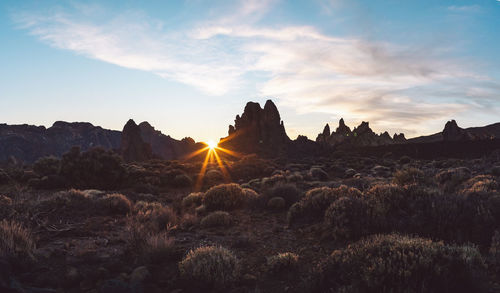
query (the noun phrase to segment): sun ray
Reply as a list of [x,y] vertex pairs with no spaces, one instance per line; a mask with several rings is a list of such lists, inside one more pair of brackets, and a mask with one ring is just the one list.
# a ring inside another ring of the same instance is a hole
[[195,191],[197,191],[201,190],[201,188],[208,163],[210,155],[210,151],[208,151],[206,156],[205,157],[203,164],[195,184]]
[[194,157],[195,156],[205,151],[209,150],[209,147],[207,146],[201,149],[196,151],[189,154],[182,159],[187,160]]
[[224,179],[226,182],[230,182],[231,180],[230,174],[229,173],[223,163],[216,151],[214,150],[213,152],[216,159],[218,165],[223,175]]

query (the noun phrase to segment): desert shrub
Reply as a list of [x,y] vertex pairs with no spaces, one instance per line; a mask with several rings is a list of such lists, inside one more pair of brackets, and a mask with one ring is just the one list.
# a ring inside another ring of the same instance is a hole
[[240,268],[239,262],[232,252],[227,249],[222,247],[209,246],[207,247],[201,247],[190,251],[186,256],[179,264],[180,276],[189,281],[197,282],[199,286],[204,286],[221,289],[229,287],[239,278]]
[[61,164],[59,159],[53,156],[49,156],[47,157],[43,157],[39,159],[34,163],[33,167],[33,171],[36,173],[40,176],[57,175],[59,172],[60,166]]
[[54,209],[60,211],[65,211],[71,213],[91,212],[95,212],[95,203],[92,197],[91,197],[79,190],[74,189],[58,192],[48,199],[39,203],[42,206],[49,210]]
[[497,229],[494,234],[492,238],[489,250],[489,254],[491,261],[495,267],[496,271],[500,271],[500,233]]
[[471,172],[468,168],[464,167],[458,167],[439,172],[435,177],[436,180],[442,188],[446,191],[453,191],[458,185],[471,177]]
[[297,254],[289,252],[281,253],[276,255],[272,256],[267,259],[267,268],[268,272],[273,273],[271,274],[278,273],[285,271],[292,271],[296,269],[298,265],[299,258]]
[[127,197],[122,194],[115,193],[113,194],[109,194],[104,197],[99,199],[97,203],[102,210],[107,213],[114,214],[119,214],[124,215],[129,213],[132,209],[132,205],[130,201]]
[[424,172],[416,168],[409,168],[402,170],[398,170],[394,173],[393,178],[393,183],[402,186],[410,184],[414,184],[423,183],[425,178]]
[[328,180],[328,174],[322,169],[318,167],[312,167],[309,172],[310,172],[310,175],[317,180],[324,181]]
[[193,182],[193,180],[186,174],[178,174],[180,175],[176,175],[173,182],[175,187],[187,187],[192,186]]
[[485,269],[483,261],[479,252],[476,248],[468,246],[453,246],[420,238],[413,238],[394,234],[390,235],[376,235],[350,245],[346,248],[333,251],[331,255],[319,265],[316,291],[355,292],[483,292],[483,276]]
[[207,171],[204,177],[204,180],[207,185],[212,186],[212,185],[221,183],[224,181],[224,177],[222,173],[220,171],[213,169]]
[[121,157],[111,151],[107,151],[101,148],[95,148],[82,153],[78,147],[74,147],[67,153],[62,156],[60,174],[65,177],[71,187],[86,188],[109,189],[119,187],[125,174],[125,170],[122,165]]
[[173,238],[168,236],[166,232],[161,232],[159,233],[154,233],[147,235],[144,242],[140,248],[139,252],[139,256],[143,262],[150,263],[160,263],[166,260],[172,259],[176,254],[174,242]]
[[14,211],[12,205],[12,199],[6,196],[2,195],[0,195],[0,220],[6,219],[10,217],[10,216]]
[[286,205],[286,201],[281,197],[272,197],[267,203],[267,208],[278,211],[281,210],[285,209]]
[[380,184],[372,187],[365,192],[366,200],[368,202],[370,210],[369,213],[374,225],[378,226],[381,232],[400,227],[406,216],[406,212],[412,212],[407,209],[410,205],[411,198],[407,198],[405,191],[403,188],[397,185],[389,184]]
[[195,210],[195,214],[197,215],[201,215],[199,216],[206,214],[207,210],[206,206],[205,205],[202,205],[198,206]]
[[309,190],[301,200],[290,207],[287,217],[289,224],[291,224],[297,220],[303,218],[307,218],[310,220],[314,220],[318,221],[323,219],[325,210],[335,201],[342,196],[353,197],[361,197],[362,195],[358,189],[352,188],[343,185],[336,188],[322,187]]
[[243,192],[244,192],[248,207],[253,208],[257,207],[259,205],[261,198],[261,197],[257,192],[252,189],[248,188],[243,188]]
[[201,205],[203,197],[203,193],[201,192],[195,192],[191,193],[185,197],[184,197],[182,201],[182,205],[185,207],[197,206]]
[[208,228],[211,227],[226,227],[232,225],[233,220],[232,219],[231,215],[227,212],[223,211],[216,211],[209,214],[203,218],[202,219],[200,223],[202,227]]
[[175,211],[171,207],[165,206],[164,207],[161,203],[155,202],[150,203],[141,201],[136,204],[134,208],[135,214],[135,218],[138,222],[142,223],[147,226],[149,230],[155,231],[159,231],[167,228],[168,225],[173,225],[177,222],[177,217]]
[[23,227],[20,223],[13,221],[2,220],[0,223],[0,257],[15,260],[26,260],[34,258],[32,252],[35,247],[35,243],[32,236],[31,231]]
[[185,213],[187,214],[183,214],[180,220],[180,227],[183,229],[190,229],[198,225],[199,221],[199,219],[197,215],[195,214]]
[[11,180],[10,177],[6,171],[2,169],[0,169],[0,185],[6,184]]
[[479,195],[484,195],[488,193],[497,192],[500,186],[494,177],[486,175],[478,175],[468,180],[463,184],[463,188],[460,192],[461,194],[470,195],[476,194]]
[[215,186],[209,189],[204,195],[203,199],[203,203],[208,211],[219,210],[230,210],[238,208],[243,207],[246,201],[245,193],[241,187],[238,184],[233,183],[229,184],[223,184]]
[[284,199],[287,207],[291,206],[293,204],[298,201],[301,197],[302,193],[294,184],[277,184],[277,185],[273,187],[269,190],[264,193],[264,194],[268,200],[269,199],[273,197],[280,197]]
[[333,238],[338,241],[352,240],[356,240],[370,232],[369,231],[368,207],[362,199],[355,197],[341,197],[331,204],[325,212],[324,221],[325,227]]

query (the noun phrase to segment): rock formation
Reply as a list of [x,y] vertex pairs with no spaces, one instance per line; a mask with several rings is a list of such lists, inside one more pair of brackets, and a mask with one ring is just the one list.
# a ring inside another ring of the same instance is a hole
[[152,152],[151,145],[143,141],[141,134],[141,130],[139,126],[133,121],[135,120],[130,119],[123,128],[121,140],[121,153],[123,158],[126,162],[139,161],[145,161],[152,158]]
[[277,108],[271,100],[267,100],[263,109],[258,103],[252,102],[248,102],[241,116],[237,115],[234,126],[229,125],[228,137],[221,139],[221,146],[237,152],[250,153],[259,153],[269,155],[276,155],[285,151],[290,140],[285,131],[284,125]]
[[[364,121],[352,130],[347,126],[346,126],[344,121],[341,117],[339,121],[339,125],[334,133],[327,134],[324,129],[323,133],[319,134],[316,140],[318,143],[324,147],[342,146],[346,147],[373,146],[392,144],[395,143],[394,139],[390,137],[389,133],[385,132],[379,135],[375,134],[369,126],[369,123]],[[399,141],[404,141],[404,134],[395,135]]]
[[444,129],[442,133],[443,139],[445,141],[459,141],[470,140],[474,139],[474,136],[458,126],[455,120],[451,120],[446,123]]

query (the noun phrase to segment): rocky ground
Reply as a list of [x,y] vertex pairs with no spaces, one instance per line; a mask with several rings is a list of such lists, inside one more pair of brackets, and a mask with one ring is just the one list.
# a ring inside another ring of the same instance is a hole
[[[348,277],[331,277],[341,275],[340,270],[331,269],[333,251],[346,251],[350,245],[373,234],[401,234],[432,239],[436,245],[479,252],[462,263],[462,257],[444,268],[466,269],[480,267],[481,275],[472,281],[482,284],[473,288],[491,292],[498,292],[497,245],[500,252],[500,239],[494,238],[498,223],[499,199],[500,154],[494,153],[479,159],[416,160],[409,157],[336,157],[264,160],[255,156],[248,156],[226,163],[223,171],[215,162],[209,163],[202,181],[198,181],[203,165],[199,162],[150,161],[142,163],[121,163],[123,173],[105,172],[101,169],[92,169],[114,183],[110,186],[82,173],[90,172],[80,166],[80,178],[92,178],[82,182],[61,171],[64,165],[50,175],[50,164],[20,169],[3,169],[0,178],[2,232],[5,239],[0,247],[1,260],[0,285],[2,292],[198,292],[202,291],[247,292],[297,292],[318,291],[363,292],[398,291],[399,285],[405,284],[410,292],[453,291],[449,284],[436,283],[433,275],[422,279],[403,262],[408,271],[405,275],[378,268],[383,276],[392,275],[392,281],[368,281],[375,275],[364,275],[357,280],[358,270],[353,270]],[[209,251],[207,258],[195,258],[199,247],[220,248],[224,251]],[[462,199],[445,204],[442,210],[434,210],[445,196]],[[451,215],[447,219],[443,212],[447,209]],[[463,220],[456,212],[468,215]],[[479,263],[472,266],[471,258]]]

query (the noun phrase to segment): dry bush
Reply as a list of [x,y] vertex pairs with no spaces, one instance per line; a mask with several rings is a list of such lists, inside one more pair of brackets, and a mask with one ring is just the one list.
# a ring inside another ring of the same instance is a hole
[[18,260],[25,260],[32,259],[33,255],[32,253],[35,247],[35,243],[32,236],[31,231],[23,227],[19,222],[13,221],[2,220],[0,223],[0,257],[9,259]]
[[182,205],[185,207],[197,206],[201,205],[203,197],[203,193],[201,192],[195,192],[191,193],[185,197],[184,197],[182,201]]
[[173,238],[168,236],[167,232],[162,232],[158,233],[152,233],[146,236],[146,238],[141,248],[140,247],[139,255],[143,262],[148,263],[160,263],[166,260],[172,259],[176,254],[175,246],[175,242]]
[[463,189],[459,192],[467,196],[472,195],[486,195],[490,193],[497,193],[500,186],[498,182],[496,181],[495,177],[487,175],[478,175],[466,181],[463,185]]
[[328,175],[324,170],[318,167],[312,167],[309,172],[311,177],[312,177],[317,180],[323,181],[327,181],[329,176]]
[[203,203],[208,211],[219,210],[231,210],[243,207],[246,202],[246,194],[238,184],[232,183],[230,184],[223,184],[215,186],[209,189],[204,195],[203,199]]
[[435,178],[438,183],[446,192],[453,191],[459,186],[459,184],[467,180],[471,177],[471,172],[468,168],[464,167],[458,167],[442,171],[436,174]]
[[356,240],[365,235],[369,232],[369,227],[370,222],[368,216],[368,207],[365,201],[356,197],[341,197],[331,204],[325,212],[324,221],[325,227],[331,236],[337,241]]
[[301,200],[290,207],[287,217],[288,223],[291,224],[300,219],[304,219],[305,218],[309,220],[318,221],[322,220],[326,209],[339,198],[343,196],[352,197],[361,197],[362,193],[357,189],[348,187],[344,185],[337,188],[322,187],[309,190]]
[[172,208],[168,206],[164,206],[160,203],[156,202],[148,202],[140,201],[134,206],[135,218],[136,220],[141,223],[148,227],[149,230],[156,231],[167,229],[169,225],[175,225],[177,221],[177,216],[175,212]]
[[186,213],[187,214],[183,214],[180,220],[180,227],[183,229],[190,229],[197,226],[199,223],[199,219],[197,215],[196,214],[192,214]]
[[33,167],[33,171],[40,176],[58,175],[60,169],[61,163],[59,159],[53,156],[47,156],[49,157],[44,157],[40,158],[34,163]]
[[391,235],[376,235],[350,245],[346,248],[334,251],[319,267],[315,287],[317,292],[333,291],[338,292],[478,292],[483,292],[485,267],[479,251],[475,248],[470,246],[455,246],[420,238],[413,238],[393,234]]
[[284,199],[285,201],[285,205],[288,207],[295,203],[301,198],[302,194],[302,192],[297,188],[295,184],[278,184],[273,187],[264,193],[264,194],[268,200],[269,199],[275,197],[280,197]]
[[205,287],[221,289],[229,287],[238,280],[240,272],[240,265],[238,260],[234,254],[226,248],[213,246],[206,247],[201,247],[190,251],[186,256],[179,264],[180,275],[186,280],[191,282],[195,282],[198,284],[192,284]]
[[286,205],[286,200],[281,197],[272,197],[267,203],[267,208],[272,210],[279,211],[285,209]]
[[299,258],[297,254],[289,252],[280,253],[271,257],[267,258],[267,269],[269,273],[274,274],[284,272],[289,272],[297,269],[298,265]]
[[77,213],[96,212],[94,199],[90,196],[79,190],[73,189],[68,190],[55,193],[52,197],[47,200],[40,202],[40,206],[45,209],[50,210],[54,209],[60,211],[64,211],[66,212]]
[[132,208],[132,204],[128,198],[122,194],[115,193],[113,194],[109,194],[104,197],[99,199],[97,203],[102,210],[106,213],[113,214],[124,215],[129,214]]
[[222,211],[215,211],[202,218],[200,223],[202,227],[208,228],[211,227],[227,227],[232,225],[233,221],[231,216],[228,212]]
[[188,187],[192,186],[193,182],[193,181],[189,175],[185,174],[180,174],[176,176],[175,177],[173,181],[173,185],[177,187]]
[[115,153],[99,148],[94,148],[82,153],[78,147],[73,147],[70,151],[62,156],[60,174],[65,177],[71,187],[85,188],[112,189],[120,186],[125,176],[125,170],[122,164],[121,157]]
[[251,155],[247,155],[243,157],[232,165],[230,169],[233,179],[241,179],[248,180],[265,176],[267,176],[270,174],[269,171],[270,162],[258,157],[258,156],[253,154]]
[[12,199],[6,196],[2,195],[0,195],[0,220],[7,219],[11,216],[14,211],[13,207],[12,206]]
[[398,170],[394,173],[393,178],[393,183],[402,186],[413,184],[419,184],[424,183],[425,179],[425,174],[421,170],[411,167],[413,168],[402,169],[404,170]]

